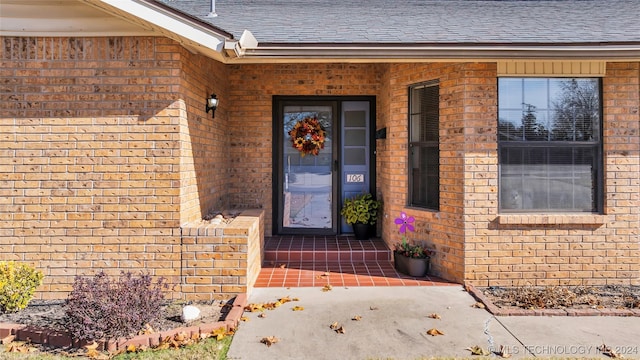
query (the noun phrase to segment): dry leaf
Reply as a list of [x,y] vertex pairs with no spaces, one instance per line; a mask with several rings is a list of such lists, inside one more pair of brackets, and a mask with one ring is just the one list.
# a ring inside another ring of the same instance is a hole
[[295,301],[295,302],[299,301],[299,298],[294,298],[290,301]]
[[427,316],[430,318],[435,319],[441,319],[441,316],[440,315],[436,313],[433,313]]
[[33,347],[29,346],[29,343],[21,342],[16,342],[18,343],[13,343],[5,350],[8,352],[26,353],[31,352],[37,350]]
[[15,339],[15,335],[9,335],[4,338],[0,339],[0,344],[4,345],[10,343]]
[[284,264],[280,264],[279,267],[282,269],[286,268],[286,264],[282,263]]
[[283,304],[291,301],[291,300],[288,296],[286,297],[285,297],[278,299],[278,303],[279,302]]
[[512,355],[508,353],[507,349],[502,345],[501,344],[500,349],[498,352],[495,352],[496,355],[501,357],[504,358],[510,358]]
[[245,311],[254,312],[260,311],[264,310],[264,304],[257,304],[251,303],[253,304],[248,304],[244,309]]
[[96,350],[99,345],[96,341],[94,341],[90,344],[88,344],[84,346],[87,350]]
[[277,343],[280,340],[274,336],[268,336],[270,337],[266,337],[262,338],[260,342],[268,346],[269,347],[273,344]]
[[247,322],[251,320],[247,317],[244,317],[244,316],[240,318],[240,321]]
[[336,332],[341,334],[345,334],[346,331],[344,327],[342,326],[341,326],[335,330]]
[[180,332],[174,336],[174,340],[180,342],[181,342],[185,341],[188,337],[186,333],[184,332]]
[[101,354],[95,349],[90,349],[89,351],[88,349],[85,355],[90,358],[94,359],[98,358]]
[[292,311],[303,311],[304,309],[304,307],[300,306],[294,306],[292,309]]
[[138,335],[147,335],[152,334],[155,332],[153,328],[148,324],[145,324],[144,328],[140,331],[139,330]]
[[221,327],[213,331],[212,332],[212,336],[213,336],[219,341],[225,338],[228,333],[224,327]]
[[170,341],[171,341],[170,337],[164,337],[166,338],[162,339],[158,347],[155,348],[157,349],[164,350],[169,348],[170,346]]
[[437,329],[435,328],[431,328],[433,329],[429,329],[426,333],[429,335],[434,336],[440,335],[444,335],[444,333]]
[[490,352],[486,350],[481,347],[476,345],[477,346],[475,346],[465,349],[470,351],[472,355],[478,355],[483,356],[490,355]]
[[481,302],[476,302],[476,303],[471,306],[475,308],[485,309],[485,305]]
[[260,318],[266,318],[266,313],[262,313],[257,316]]
[[375,306],[370,306],[370,310],[379,310],[379,308]]
[[603,343],[602,345],[597,348],[597,349],[603,353],[603,355],[607,356],[611,358],[623,358],[623,356],[622,355],[617,353],[615,350]]
[[330,284],[328,284],[326,285],[322,288],[323,293],[324,292],[330,291],[332,290],[332,286]]
[[355,321],[360,321],[362,317],[358,315],[356,315],[351,319]]
[[133,344],[129,344],[131,345],[128,345],[126,349],[128,353],[136,352],[137,350],[136,346]]
[[339,325],[340,326],[338,322],[335,322],[330,325],[330,329],[334,330],[338,329]]

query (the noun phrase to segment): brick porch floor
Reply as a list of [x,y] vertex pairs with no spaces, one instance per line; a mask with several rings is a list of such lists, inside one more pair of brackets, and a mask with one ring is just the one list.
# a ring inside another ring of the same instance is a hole
[[381,239],[357,240],[352,236],[278,236],[265,238],[265,250],[263,266],[254,287],[304,287],[323,286],[329,284],[333,286],[418,286],[457,285],[438,278],[429,276],[420,278],[411,277],[397,272],[394,268],[392,261],[393,255],[391,251]]

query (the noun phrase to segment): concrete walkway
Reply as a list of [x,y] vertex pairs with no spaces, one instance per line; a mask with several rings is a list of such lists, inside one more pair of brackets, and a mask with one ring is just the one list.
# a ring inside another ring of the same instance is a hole
[[[240,323],[227,357],[232,360],[267,359],[414,359],[436,357],[472,358],[471,352],[465,349],[475,346],[497,350],[503,345],[514,358],[542,358],[554,356],[562,358],[607,358],[596,348],[604,343],[620,353],[627,359],[640,359],[640,318],[634,317],[495,317],[484,310],[472,306],[476,301],[460,286],[428,287],[367,287],[337,288],[324,292],[320,287],[308,288],[255,288],[248,303],[270,303],[286,296],[300,300],[287,303],[273,310],[265,310],[265,318],[258,318],[259,313],[244,312],[249,321]],[[280,341],[268,347],[260,342],[263,337],[275,336]],[[344,335],[329,328],[335,321],[345,328]],[[445,335],[431,336],[426,332],[434,327]],[[437,313],[442,319],[432,319],[428,315]],[[303,311],[292,311],[293,306],[304,307]],[[357,315],[362,318],[358,322],[351,319]]]

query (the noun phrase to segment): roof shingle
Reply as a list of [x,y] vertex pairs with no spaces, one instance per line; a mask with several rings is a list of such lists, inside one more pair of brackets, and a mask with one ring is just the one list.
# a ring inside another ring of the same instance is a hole
[[640,0],[497,0],[493,1],[433,0],[429,1],[413,0],[402,1],[380,0],[216,0],[217,18],[206,17],[210,10],[211,0],[157,0],[232,33],[237,39],[246,28],[262,43],[393,43],[402,44],[435,43],[495,44],[528,43],[556,44],[567,43],[611,43],[640,42]]

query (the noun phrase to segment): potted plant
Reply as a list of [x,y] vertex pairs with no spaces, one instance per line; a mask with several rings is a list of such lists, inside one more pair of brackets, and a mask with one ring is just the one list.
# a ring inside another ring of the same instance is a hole
[[415,220],[413,216],[408,216],[405,212],[401,212],[400,217],[395,219],[395,224],[400,226],[399,231],[402,235],[402,241],[395,245],[394,256],[394,263],[397,270],[405,274],[416,277],[421,277],[425,276],[429,268],[430,257],[432,253],[423,244],[408,244],[406,237],[406,231],[416,231],[412,224]]
[[362,240],[368,239],[371,233],[371,230],[377,221],[378,211],[381,206],[381,202],[374,199],[370,193],[363,193],[351,198],[345,199],[343,206],[341,210],[341,214],[344,218],[347,224],[352,225],[357,239]]

